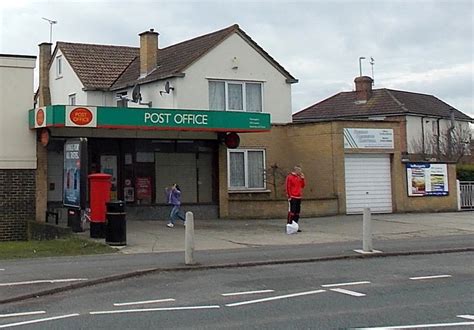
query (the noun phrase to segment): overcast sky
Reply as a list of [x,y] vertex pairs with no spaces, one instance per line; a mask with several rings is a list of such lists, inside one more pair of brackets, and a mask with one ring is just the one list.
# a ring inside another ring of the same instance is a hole
[[[474,43],[473,0],[449,0],[444,1],[414,0],[331,1],[327,0],[294,1],[181,1],[177,0],[157,1],[51,1],[1,0],[0,5],[0,53],[37,55],[37,44],[49,40],[49,25],[42,17],[58,20],[53,29],[53,41],[64,41],[135,46],[139,45],[138,33],[153,28],[160,33],[160,48],[229,26],[236,23],[294,76],[299,79],[299,83],[293,85],[293,113],[342,91],[353,91],[353,80],[359,73],[358,57],[374,58],[375,88],[391,88],[434,95],[474,118],[474,64],[473,53]],[[368,60],[363,60],[363,74],[372,76]]]

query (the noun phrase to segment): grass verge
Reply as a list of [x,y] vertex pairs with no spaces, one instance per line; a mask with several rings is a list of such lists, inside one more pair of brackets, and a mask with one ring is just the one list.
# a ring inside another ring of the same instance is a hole
[[26,258],[47,257],[65,256],[88,255],[110,253],[116,252],[116,250],[104,244],[99,243],[82,239],[74,236],[54,240],[34,241],[24,241],[0,242],[0,259],[11,259]]

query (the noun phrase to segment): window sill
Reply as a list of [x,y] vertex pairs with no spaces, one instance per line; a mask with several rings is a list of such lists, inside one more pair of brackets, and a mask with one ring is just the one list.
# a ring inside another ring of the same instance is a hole
[[231,194],[241,194],[258,193],[269,193],[272,191],[267,189],[256,190],[252,190],[249,189],[245,190],[228,190],[228,193]]

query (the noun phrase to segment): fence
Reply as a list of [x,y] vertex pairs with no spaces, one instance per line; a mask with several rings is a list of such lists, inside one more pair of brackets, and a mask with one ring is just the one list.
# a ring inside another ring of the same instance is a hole
[[474,181],[458,181],[458,209],[461,210],[474,210]]

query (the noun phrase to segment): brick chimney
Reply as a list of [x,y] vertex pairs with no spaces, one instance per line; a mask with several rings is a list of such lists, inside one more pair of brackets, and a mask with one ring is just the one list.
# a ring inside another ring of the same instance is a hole
[[38,104],[41,108],[41,106],[51,105],[51,97],[49,79],[49,66],[51,59],[51,50],[52,44],[44,42],[44,43],[39,44],[39,100]]
[[364,102],[368,101],[372,95],[372,89],[373,79],[367,76],[361,76],[356,78],[355,79],[356,95],[357,101],[361,101]]
[[139,34],[140,38],[140,77],[144,77],[146,76],[157,67],[158,43],[158,37],[159,33],[155,32],[153,28],[148,31],[146,31]]

